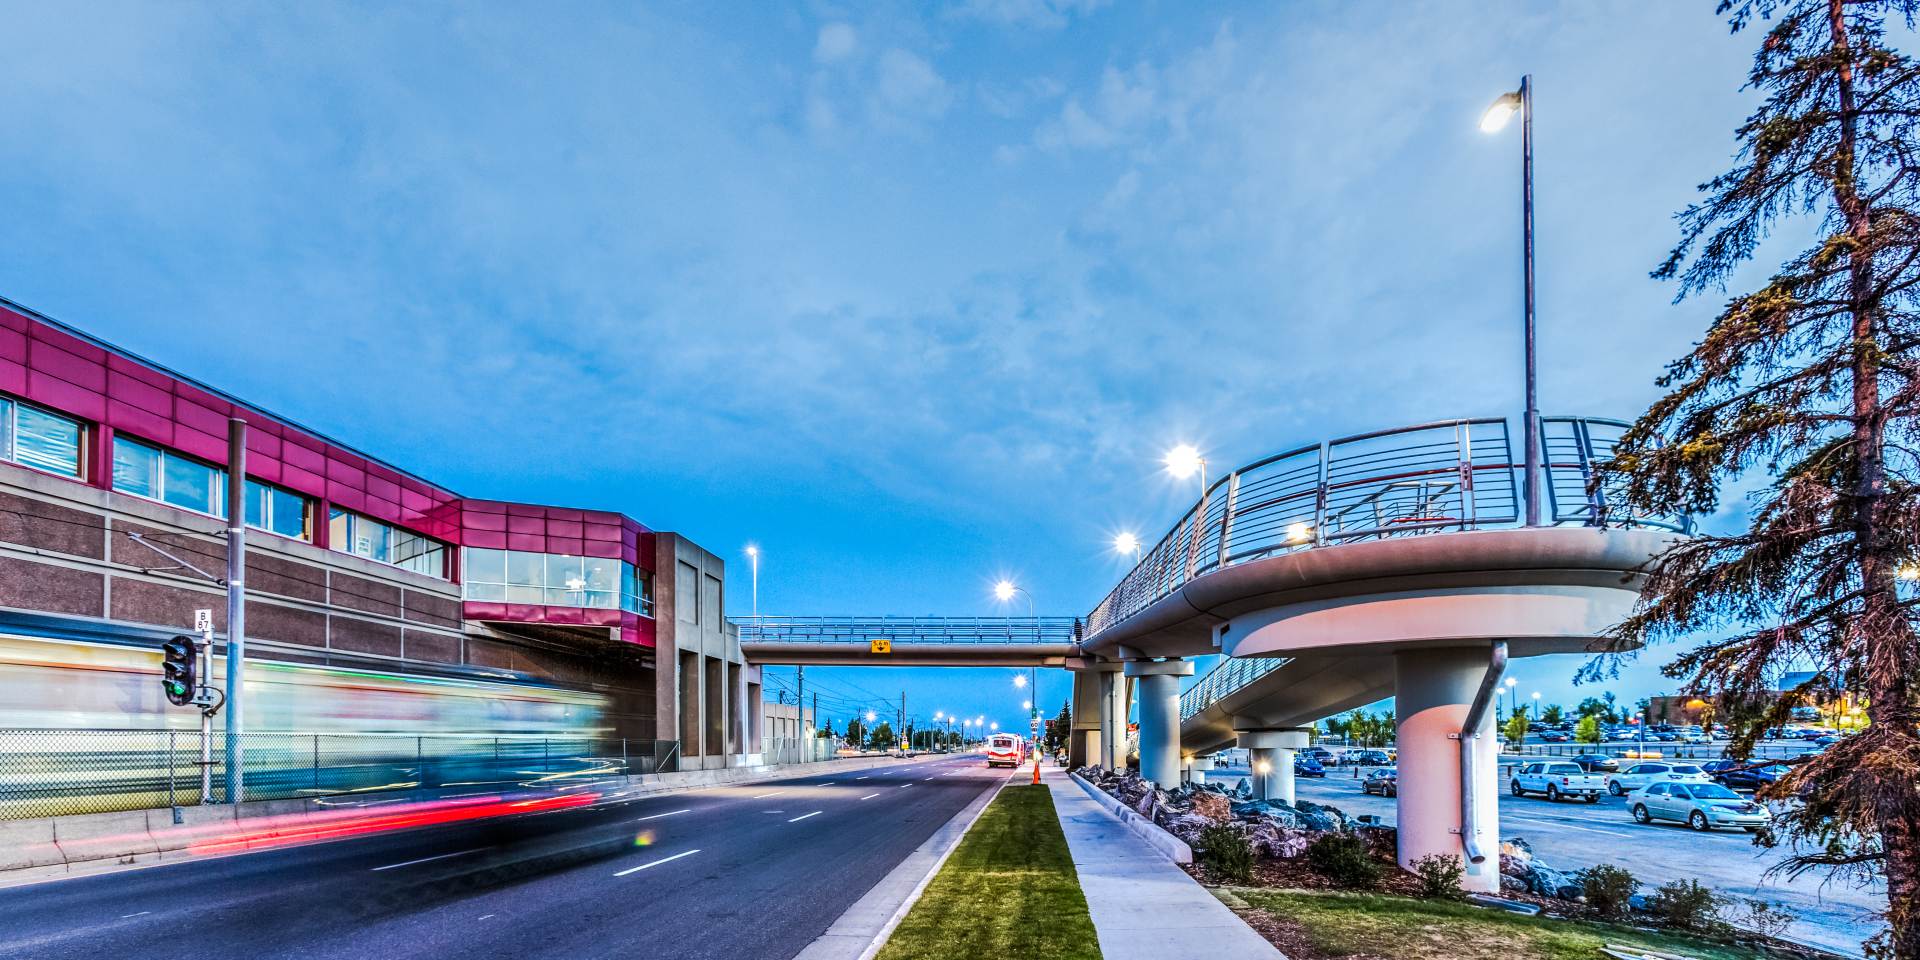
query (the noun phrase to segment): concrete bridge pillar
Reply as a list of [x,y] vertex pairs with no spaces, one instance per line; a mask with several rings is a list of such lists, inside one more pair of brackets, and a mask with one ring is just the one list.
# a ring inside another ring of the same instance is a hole
[[[1459,743],[1457,739],[1478,688],[1489,669],[1488,647],[1406,650],[1394,655],[1398,766],[1396,814],[1399,864],[1410,871],[1415,860],[1433,854],[1464,858],[1461,828],[1463,780]],[[1462,887],[1471,892],[1499,892],[1497,781],[1498,741],[1494,733],[1493,710],[1488,709],[1473,740],[1473,784],[1478,797],[1472,830],[1486,858],[1481,864],[1467,864]]]
[[1160,787],[1170,789],[1179,782],[1181,756],[1179,739],[1180,729],[1179,703],[1180,677],[1194,675],[1194,665],[1188,660],[1170,659],[1166,660],[1130,660],[1125,663],[1124,674],[1138,681],[1141,776]]
[[1251,781],[1255,797],[1264,800],[1277,800],[1293,805],[1296,798],[1293,759],[1295,752],[1309,745],[1308,731],[1295,728],[1265,728],[1261,729],[1237,729],[1238,744],[1249,749],[1252,767]]
[[1103,762],[1102,744],[1103,740],[1102,717],[1105,669],[1109,674],[1120,670],[1119,663],[1090,660],[1069,660],[1068,667],[1073,678],[1072,719],[1068,742],[1068,760],[1070,769]]
[[1128,682],[1121,672],[1121,663],[1105,662],[1099,669],[1099,723],[1097,756],[1100,765],[1110,770],[1125,770],[1127,717],[1129,712]]
[[1207,775],[1213,768],[1215,763],[1215,758],[1210,755],[1204,756],[1194,756],[1186,762],[1186,782],[1197,786],[1205,783]]

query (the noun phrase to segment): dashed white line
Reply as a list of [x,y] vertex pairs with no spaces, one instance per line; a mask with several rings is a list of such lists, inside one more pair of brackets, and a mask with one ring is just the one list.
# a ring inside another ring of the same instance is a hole
[[787,822],[792,823],[798,822],[818,815],[824,811],[814,811],[788,820]]
[[900,784],[899,789],[904,789],[914,785],[911,783]]
[[638,818],[632,822],[640,822],[682,814],[690,812],[690,808],[664,812]]
[[479,917],[478,920],[487,920],[497,915],[495,914],[487,914]]
[[788,791],[780,790],[750,797],[750,799],[762,799],[780,795]]
[[121,916],[120,919],[127,919],[150,914],[153,911],[141,911],[139,912]]
[[621,877],[699,853],[700,849],[694,849],[666,857],[614,873],[614,877]]
[[861,776],[853,779],[857,780],[864,780],[869,779],[869,776]]
[[869,799],[871,799],[880,795],[879,793],[874,793],[858,798],[858,799],[863,801]]
[[480,852],[477,848],[433,856],[372,868],[372,872],[378,872],[393,869]]

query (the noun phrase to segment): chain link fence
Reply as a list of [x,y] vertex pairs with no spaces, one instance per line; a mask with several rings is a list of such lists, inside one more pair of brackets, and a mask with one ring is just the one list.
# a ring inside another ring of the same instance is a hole
[[[243,734],[244,800],[263,800],[329,796],[390,790],[553,785],[570,779],[665,772],[676,769],[677,741],[582,737],[287,733]],[[202,804],[202,738],[199,730],[69,729],[0,728],[0,820]],[[225,735],[215,730],[208,745],[211,802],[226,802]]]

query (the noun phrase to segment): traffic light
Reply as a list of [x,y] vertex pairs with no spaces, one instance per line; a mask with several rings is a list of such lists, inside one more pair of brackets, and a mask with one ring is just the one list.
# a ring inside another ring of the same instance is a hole
[[174,705],[183,706],[188,705],[194,701],[197,685],[198,644],[192,637],[177,635],[163,645],[164,668],[163,687],[168,701]]

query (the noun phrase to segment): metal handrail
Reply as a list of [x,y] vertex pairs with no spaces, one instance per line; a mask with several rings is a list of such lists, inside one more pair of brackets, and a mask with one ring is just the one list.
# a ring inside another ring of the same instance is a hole
[[[1334,544],[1445,532],[1520,526],[1523,494],[1504,418],[1447,420],[1365,433],[1302,447],[1249,463],[1216,480],[1087,616],[1085,634],[1089,638],[1128,619],[1193,580],[1231,565]],[[1556,417],[1541,419],[1544,483],[1552,523],[1606,527],[1650,527],[1691,533],[1689,517],[1637,514],[1626,510],[1618,485],[1593,487],[1594,466],[1609,458],[1629,424],[1600,418]]]
[[1224,658],[1180,696],[1180,714],[1182,721],[1189,719],[1222,698],[1286,664],[1292,658],[1280,657],[1247,657],[1243,658]]

